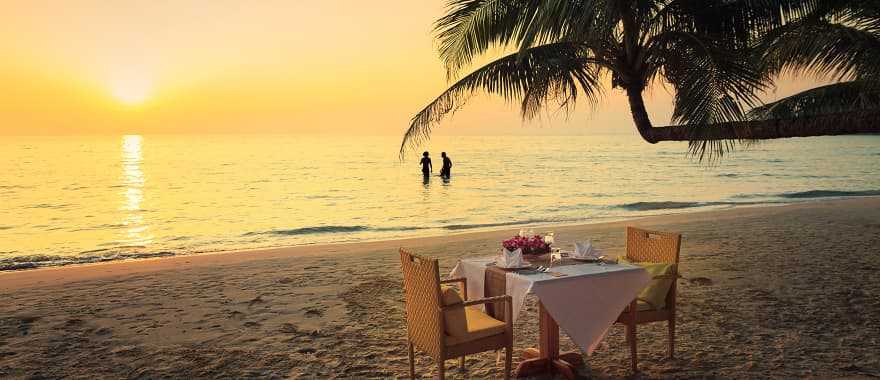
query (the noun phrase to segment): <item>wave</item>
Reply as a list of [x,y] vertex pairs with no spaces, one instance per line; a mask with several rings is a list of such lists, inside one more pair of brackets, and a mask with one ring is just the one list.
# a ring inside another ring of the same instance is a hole
[[810,190],[808,191],[778,194],[781,198],[797,199],[814,198],[833,197],[847,197],[870,196],[876,196],[880,195],[880,190],[849,191],[833,190]]
[[430,229],[430,227],[407,226],[402,226],[398,227],[383,227],[371,229],[371,230],[380,232],[401,231],[410,231]]
[[686,202],[664,201],[660,201],[658,202],[639,202],[629,203],[617,206],[616,207],[632,211],[642,211],[668,209],[677,209],[712,206],[719,205],[738,204],[734,202]]
[[303,198],[308,199],[346,199],[350,198],[349,196],[345,195],[305,195],[307,196],[303,196]]
[[242,235],[243,236],[266,235],[277,235],[290,236],[310,234],[320,234],[364,231],[369,229],[368,227],[359,225],[348,226],[334,225],[329,226],[316,226],[291,229],[274,230],[258,232],[249,232]]
[[40,203],[42,204],[37,204],[28,206],[25,208],[38,209],[60,209],[65,208],[71,206],[70,204],[60,204]]
[[524,225],[542,223],[548,223],[554,221],[539,219],[534,219],[532,220],[517,221],[505,222],[483,223],[469,224],[459,224],[449,225],[443,226],[443,229],[450,230],[462,230],[484,228],[498,227],[518,225]]
[[140,252],[128,253],[120,252],[103,255],[69,256],[35,255],[22,256],[0,259],[0,271],[9,271],[25,269],[31,269],[48,266],[60,266],[76,264],[84,264],[119,260],[152,258],[161,257],[174,256],[175,252],[164,251],[159,252]]

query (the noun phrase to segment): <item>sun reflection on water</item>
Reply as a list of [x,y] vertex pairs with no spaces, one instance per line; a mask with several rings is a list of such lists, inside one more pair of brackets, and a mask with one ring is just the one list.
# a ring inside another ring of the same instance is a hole
[[142,146],[143,138],[139,135],[127,135],[122,137],[122,186],[126,187],[122,193],[123,197],[121,209],[125,214],[122,223],[126,228],[121,242],[130,246],[144,246],[152,242],[152,235],[149,234],[148,227],[142,213],[141,205],[144,199],[143,187],[145,182],[145,177],[141,167],[143,161]]

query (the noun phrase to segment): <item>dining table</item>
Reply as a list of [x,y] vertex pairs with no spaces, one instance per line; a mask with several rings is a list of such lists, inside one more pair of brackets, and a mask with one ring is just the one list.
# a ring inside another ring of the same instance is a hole
[[538,298],[538,313],[539,337],[536,348],[526,349],[516,371],[517,377],[557,373],[568,379],[574,379],[577,368],[583,366],[582,354],[578,352],[560,352],[560,330],[566,333],[573,342],[587,355],[591,355],[601,342],[608,330],[623,310],[649,282],[652,277],[642,268],[635,265],[602,261],[584,262],[566,258],[551,264],[547,259],[539,260],[533,259],[530,265],[514,269],[503,268],[496,264],[496,257],[461,258],[451,272],[452,278],[465,278],[467,282],[467,299],[474,299],[509,294],[513,301],[512,315],[504,315],[502,308],[493,308],[488,304],[484,310],[496,319],[517,321],[527,295],[532,294]]

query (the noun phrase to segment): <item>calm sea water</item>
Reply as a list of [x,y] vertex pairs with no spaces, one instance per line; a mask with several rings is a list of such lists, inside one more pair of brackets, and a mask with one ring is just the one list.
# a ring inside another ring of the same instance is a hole
[[448,151],[455,164],[450,182],[434,176],[424,183],[415,154],[402,164],[396,156],[398,137],[244,136],[202,136],[34,137],[3,137],[0,148],[0,269],[249,248],[381,239],[421,235],[439,235],[522,224],[580,223],[636,216],[765,203],[793,202],[825,197],[880,195],[880,136],[824,137],[767,142],[732,155],[712,167],[687,158],[684,143],[649,145],[632,136],[526,137],[437,137],[428,145],[439,172],[440,150]]

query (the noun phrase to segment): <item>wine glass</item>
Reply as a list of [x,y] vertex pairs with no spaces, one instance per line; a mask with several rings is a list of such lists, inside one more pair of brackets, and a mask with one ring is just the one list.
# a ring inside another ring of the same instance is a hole
[[549,264],[548,268],[552,268],[554,262],[557,262],[562,260],[561,252],[557,251],[555,252],[551,252],[550,255],[549,260]]

